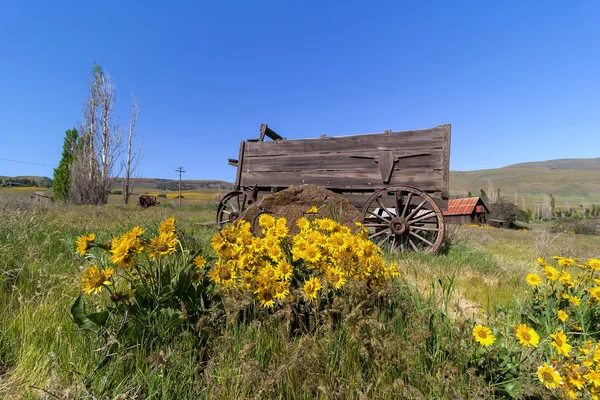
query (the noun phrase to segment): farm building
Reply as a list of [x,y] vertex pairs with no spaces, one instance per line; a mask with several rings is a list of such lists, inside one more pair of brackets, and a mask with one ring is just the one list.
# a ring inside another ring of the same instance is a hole
[[489,210],[483,201],[480,197],[469,197],[471,198],[450,199],[448,202],[448,209],[443,212],[445,221],[451,224],[486,224]]

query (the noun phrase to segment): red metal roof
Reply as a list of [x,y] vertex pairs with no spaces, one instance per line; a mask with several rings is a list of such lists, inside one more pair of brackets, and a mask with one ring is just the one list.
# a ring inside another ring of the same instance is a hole
[[[443,211],[443,215],[470,215],[474,210],[480,200],[480,197],[470,197],[472,198],[450,199],[448,202],[448,210]],[[477,212],[483,212],[486,207],[483,204],[483,208],[481,205],[477,207]]]

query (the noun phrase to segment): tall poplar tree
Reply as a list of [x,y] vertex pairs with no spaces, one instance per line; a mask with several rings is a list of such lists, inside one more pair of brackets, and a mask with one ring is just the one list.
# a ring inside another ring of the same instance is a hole
[[75,153],[77,146],[78,136],[78,132],[76,128],[66,131],[63,147],[62,157],[57,168],[54,169],[53,180],[53,196],[55,200],[60,200],[65,201],[69,200],[69,191],[71,179],[70,174],[70,169],[71,165],[75,159]]

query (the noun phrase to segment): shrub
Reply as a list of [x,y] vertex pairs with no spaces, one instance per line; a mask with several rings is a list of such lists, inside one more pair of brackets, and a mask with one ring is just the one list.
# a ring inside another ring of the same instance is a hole
[[493,219],[502,220],[506,221],[507,226],[512,226],[516,221],[528,222],[528,217],[527,213],[523,212],[519,207],[501,197],[498,201],[489,204],[488,207],[490,211],[489,219]]

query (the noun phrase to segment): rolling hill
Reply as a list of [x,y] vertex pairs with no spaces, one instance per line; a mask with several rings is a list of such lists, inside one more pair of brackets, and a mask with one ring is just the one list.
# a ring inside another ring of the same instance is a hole
[[465,196],[469,191],[474,195],[479,195],[481,188],[489,192],[492,187],[495,191],[499,188],[502,196],[520,205],[524,202],[527,207],[541,201],[542,197],[551,193],[555,196],[557,207],[575,207],[579,205],[600,204],[600,157],[591,159],[564,159],[533,162],[515,164],[500,168],[474,171],[451,171],[450,178],[451,195],[458,196]]

